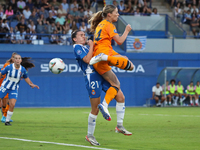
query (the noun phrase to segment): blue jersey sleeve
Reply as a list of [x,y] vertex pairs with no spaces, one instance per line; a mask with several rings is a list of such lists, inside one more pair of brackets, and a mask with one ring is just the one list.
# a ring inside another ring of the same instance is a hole
[[3,75],[7,74],[9,69],[10,69],[10,65],[8,66],[7,66],[2,70],[1,71],[2,76]]
[[28,73],[26,69],[24,67],[23,70],[23,77],[24,79],[28,78]]
[[81,47],[83,46],[77,45],[76,45],[74,49],[74,51],[77,57],[77,59],[83,59],[87,54],[83,48]]

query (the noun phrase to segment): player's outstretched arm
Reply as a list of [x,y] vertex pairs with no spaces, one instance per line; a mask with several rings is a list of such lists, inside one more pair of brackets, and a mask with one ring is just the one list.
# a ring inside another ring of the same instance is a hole
[[119,45],[123,44],[123,43],[127,37],[129,32],[132,30],[131,25],[128,24],[126,27],[124,32],[122,36],[119,36],[118,34],[113,37],[113,38],[117,43]]
[[26,78],[25,81],[26,81],[28,85],[30,85],[31,88],[35,88],[35,86],[38,90],[39,88],[40,87],[36,85],[32,83],[33,82],[29,79],[31,78]]

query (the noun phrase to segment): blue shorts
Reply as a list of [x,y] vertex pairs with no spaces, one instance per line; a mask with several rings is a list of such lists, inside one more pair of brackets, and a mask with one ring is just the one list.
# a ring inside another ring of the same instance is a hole
[[17,101],[18,94],[18,90],[16,89],[17,90],[7,89],[3,87],[0,87],[0,98],[2,99],[6,96],[7,92],[9,95],[9,99],[16,99]]
[[96,72],[92,72],[94,73],[88,74],[85,76],[85,80],[86,88],[88,92],[90,98],[97,98],[101,96],[102,89],[105,92],[109,89],[111,85],[110,84],[110,83],[106,81],[103,77]]

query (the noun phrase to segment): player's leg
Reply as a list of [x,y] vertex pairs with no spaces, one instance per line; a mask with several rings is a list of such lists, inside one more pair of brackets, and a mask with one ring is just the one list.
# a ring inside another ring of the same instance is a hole
[[112,56],[106,55],[102,53],[98,54],[100,55],[95,56],[91,59],[89,64],[92,65],[101,61],[107,61],[113,66],[115,66],[121,69],[126,70],[133,70],[134,66],[130,60],[126,57],[118,54],[119,53],[113,52],[115,55]]
[[120,90],[122,89],[120,89],[117,94],[115,98],[117,102],[116,103],[117,122],[117,127],[115,129],[116,132],[121,133],[125,135],[132,135],[132,133],[128,131],[124,128],[123,123],[125,112],[125,96],[124,96],[122,91]]
[[190,96],[190,105],[193,106],[193,102],[192,97],[193,97],[190,93],[189,98]]
[[100,104],[100,97],[96,98],[90,98],[91,107],[91,111],[88,117],[88,129],[86,137],[85,136],[86,141],[90,142],[91,145],[100,145],[96,140],[94,136],[94,133],[96,125],[96,120],[99,110],[97,107],[98,107],[98,104]]
[[195,94],[195,105],[198,106],[199,105],[199,101],[198,103],[199,99],[199,95],[197,94]]
[[1,119],[1,122],[5,123],[6,118],[8,109],[7,110],[8,106],[7,108],[8,99],[7,96],[8,94],[3,98],[2,103],[2,109],[3,115]]

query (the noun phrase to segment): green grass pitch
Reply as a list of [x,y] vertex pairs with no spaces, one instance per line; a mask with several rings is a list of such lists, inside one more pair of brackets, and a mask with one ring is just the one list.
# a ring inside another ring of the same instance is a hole
[[[104,119],[101,114],[98,115],[96,124],[95,137],[100,144],[99,148],[104,148],[126,150],[196,150],[200,149],[200,108],[196,107],[181,107],[177,108],[173,107],[161,108],[128,108],[127,106],[125,115],[124,124],[125,128],[134,134],[131,136],[125,136],[122,134],[113,132],[116,126],[116,117],[115,108],[109,108],[112,119],[110,122]],[[12,118],[14,121],[11,126],[5,126],[2,122],[0,125],[0,137],[18,138],[23,139],[54,142],[90,146],[92,146],[84,140],[87,133],[87,125],[88,115],[90,111],[90,108],[16,108]],[[13,150],[35,150],[39,149],[44,150],[58,150],[67,149],[71,150],[88,149],[88,148],[75,147],[59,145],[38,143],[5,139],[0,139],[0,149]]]

